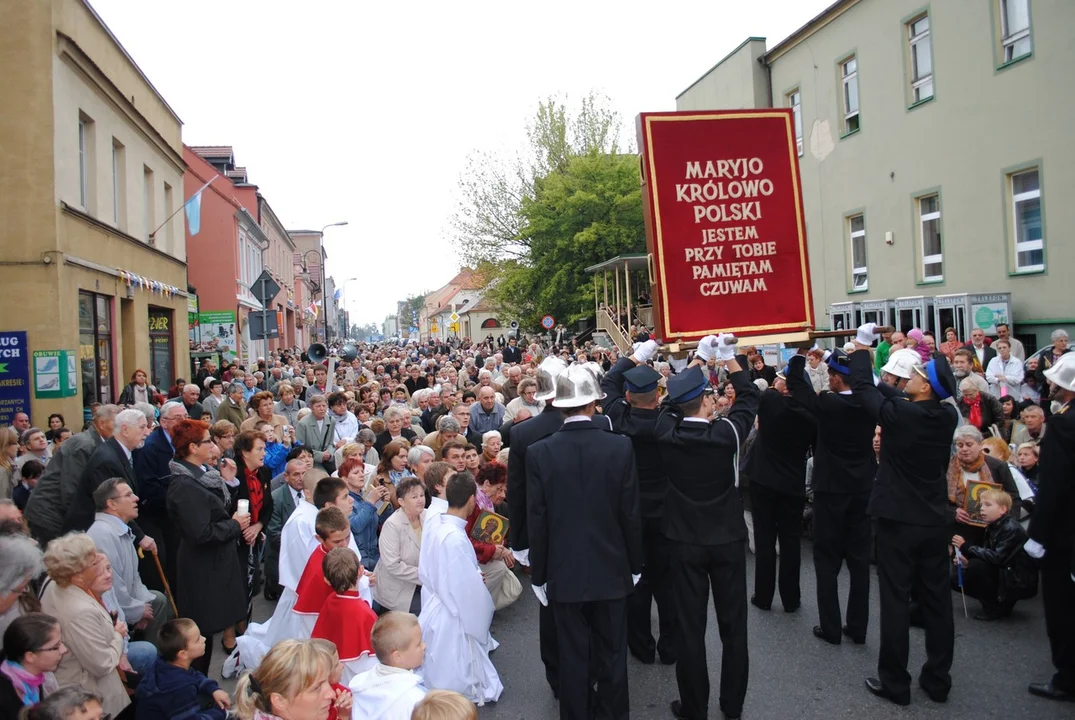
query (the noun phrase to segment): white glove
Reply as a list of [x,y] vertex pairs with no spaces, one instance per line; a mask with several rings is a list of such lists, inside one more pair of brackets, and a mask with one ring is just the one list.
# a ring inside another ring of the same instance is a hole
[[735,359],[736,353],[736,346],[735,342],[728,344],[724,344],[728,338],[734,338],[734,336],[726,333],[721,333],[717,338],[717,348],[721,360],[727,362]]
[[641,577],[641,574],[632,574],[632,579],[633,585],[637,586],[638,583]]
[[1024,549],[1027,553],[1027,554],[1036,559],[1041,559],[1045,554],[1045,548],[1038,542],[1032,539],[1028,539],[1024,545]]
[[546,592],[545,585],[535,586],[532,585],[532,589],[535,595],[539,601],[543,606],[548,606],[548,601]]
[[650,339],[638,345],[633,354],[633,358],[638,365],[644,364],[655,357],[660,347],[656,340]]
[[529,558],[529,549],[524,550],[520,551],[513,550],[511,551],[513,556],[518,562],[527,567],[531,566],[530,565]]
[[859,344],[868,346],[872,344],[878,335],[876,331],[877,324],[871,322],[859,326],[855,340]]
[[717,351],[716,345],[717,337],[713,335],[707,335],[700,340],[696,351],[696,356],[707,362],[716,358]]

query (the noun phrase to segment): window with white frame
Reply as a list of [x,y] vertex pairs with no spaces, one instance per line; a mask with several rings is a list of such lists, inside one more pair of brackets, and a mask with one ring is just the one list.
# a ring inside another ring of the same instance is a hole
[[117,139],[113,137],[112,147],[113,201],[113,215],[116,226],[122,230],[126,230],[126,181],[125,148]]
[[923,15],[907,24],[911,74],[911,98],[913,104],[933,97],[933,80],[929,15]]
[[919,225],[921,264],[921,277],[924,282],[938,281],[943,280],[943,256],[941,230],[941,207],[938,193],[917,198]]
[[151,234],[155,229],[155,213],[156,207],[155,196],[154,173],[148,166],[143,166],[143,193],[144,215],[144,231],[146,240],[151,243],[154,242]]
[[786,95],[786,105],[793,110],[793,122],[797,152],[799,156],[803,156],[803,127],[801,101],[801,91],[797,88]]
[[1037,167],[1009,175],[1009,190],[1011,198],[1012,236],[1014,240],[1016,272],[1032,272],[1044,270],[1044,245],[1039,172]]
[[999,0],[1000,10],[1002,57],[1004,62],[1009,62],[1030,54],[1032,49],[1030,33],[1029,0]]
[[864,215],[860,214],[847,218],[849,236],[852,277],[852,291],[868,290],[868,277],[866,243],[866,236]]
[[844,121],[843,126],[843,133],[848,134],[856,131],[860,128],[859,105],[859,89],[857,73],[857,60],[856,56],[851,56],[840,63],[842,88]]

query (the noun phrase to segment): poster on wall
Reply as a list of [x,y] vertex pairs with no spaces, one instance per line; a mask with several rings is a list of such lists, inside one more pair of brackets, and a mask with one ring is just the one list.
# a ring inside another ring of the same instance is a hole
[[756,338],[766,343],[807,339],[814,320],[797,154],[791,109],[641,113],[637,122],[643,185],[643,210],[651,267],[656,333],[667,340],[691,340],[723,331]]
[[[198,312],[197,338],[192,337],[190,344],[190,352],[220,352],[223,361],[230,361],[236,358],[239,344],[237,336],[236,311]],[[191,334],[195,333],[193,324]]]
[[0,332],[0,425],[10,425],[16,413],[22,412],[30,413],[29,357],[26,331]]
[[39,399],[57,399],[77,395],[79,369],[75,352],[64,350],[39,350],[32,353],[34,370],[34,398]]
[[997,324],[1010,324],[1010,294],[1005,293],[989,295],[970,295],[971,319],[972,326],[982,329],[987,335],[997,336]]

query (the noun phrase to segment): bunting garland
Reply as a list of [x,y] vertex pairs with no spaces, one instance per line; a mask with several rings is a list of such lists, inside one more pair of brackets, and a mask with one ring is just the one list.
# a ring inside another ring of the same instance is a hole
[[117,268],[117,272],[120,277],[128,287],[137,287],[152,293],[161,295],[166,298],[171,298],[181,292],[179,288],[154,280]]

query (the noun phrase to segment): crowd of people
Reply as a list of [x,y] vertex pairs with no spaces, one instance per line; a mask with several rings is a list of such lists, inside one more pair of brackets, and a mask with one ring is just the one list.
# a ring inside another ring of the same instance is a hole
[[[1051,349],[1023,365],[1023,347],[1004,330],[990,344],[979,329],[964,346],[951,331],[939,348],[928,332],[877,332],[868,324],[842,349],[803,348],[780,370],[730,336],[704,338],[687,358],[668,357],[644,334],[627,355],[588,343],[429,341],[334,348],[328,361],[314,361],[297,349],[275,351],[249,368],[205,360],[194,377],[164,391],[137,370],[116,405],[94,405],[90,422],[74,435],[57,414],[40,430],[21,412],[0,434],[0,621],[5,660],[0,668],[0,708],[43,718],[89,717],[394,718],[470,718],[505,691],[490,655],[499,644],[490,631],[494,614],[520,599],[525,572],[539,603],[540,660],[564,718],[629,717],[626,656],[676,666],[675,718],[706,718],[710,702],[704,628],[711,593],[723,642],[719,706],[727,719],[741,715],[749,683],[746,556],[754,551],[753,607],[769,612],[777,594],[786,613],[801,607],[799,542],[810,517],[820,621],[813,634],[827,643],[866,642],[871,559],[876,562],[881,593],[881,650],[871,693],[909,704],[908,625],[924,625],[930,657],[919,680],[929,697],[943,702],[951,686],[953,588],[981,601],[980,620],[1000,620],[1041,585],[1057,675],[1030,691],[1053,698],[1075,698],[1072,627],[1071,507],[1075,444],[1075,361],[1060,330]],[[208,676],[218,641],[226,677],[239,676],[233,697]],[[277,605],[267,622],[253,623],[253,600],[259,594]],[[851,582],[844,615],[836,577],[846,562]],[[656,639],[649,620],[653,601],[660,620]]]

